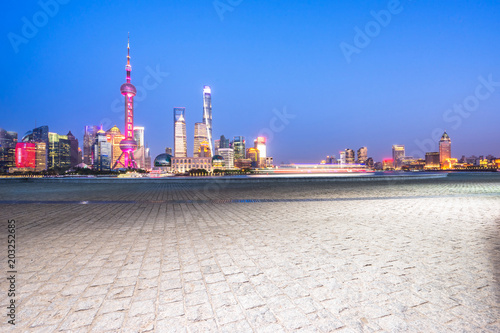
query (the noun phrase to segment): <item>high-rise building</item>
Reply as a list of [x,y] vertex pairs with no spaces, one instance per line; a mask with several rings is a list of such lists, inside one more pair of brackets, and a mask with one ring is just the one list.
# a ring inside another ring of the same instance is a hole
[[36,145],[35,150],[35,159],[36,163],[35,167],[35,171],[39,172],[45,170],[47,170],[47,147],[45,142],[36,142],[35,145]]
[[355,154],[354,150],[350,149],[345,149],[345,156],[346,164],[354,164],[355,162]]
[[[194,136],[194,141],[193,156],[195,157],[199,157],[200,145],[203,142],[207,142],[208,145],[208,139],[207,126],[206,124],[202,122],[203,123],[195,123]],[[211,148],[210,145],[209,148]]]
[[251,166],[254,168],[259,168],[260,166],[260,154],[258,149],[253,147],[252,148],[248,148],[246,152],[246,157],[251,160]]
[[36,165],[36,144],[33,142],[19,142],[16,144],[15,155],[15,162],[16,168],[33,168],[34,172]]
[[[125,157],[120,146],[121,142],[125,139],[125,136],[121,133],[119,128],[115,125],[104,133],[107,140],[111,146],[111,154],[108,156],[111,160],[111,165],[113,169],[125,166]],[[98,133],[100,133],[102,129],[96,133],[96,138]],[[95,138],[94,141],[95,144]],[[95,148],[94,151],[95,153]]]
[[373,158],[370,157],[366,159],[365,164],[368,167],[372,169],[374,168],[374,162]]
[[439,143],[440,163],[443,164],[447,161],[446,160],[451,158],[451,140],[447,133],[445,131],[441,138]]
[[79,164],[80,164],[78,149],[79,149],[78,141],[73,134],[72,134],[70,130],[67,135],[70,145],[70,167],[74,167]]
[[219,147],[220,149],[220,139],[218,139],[214,141],[214,156],[217,155],[219,155],[218,152]]
[[204,122],[206,126],[207,136],[207,141],[208,141],[211,152],[213,152],[212,133],[212,111],[211,92],[211,88],[208,86],[204,86],[203,93],[203,124]]
[[338,161],[340,165],[342,165],[346,164],[346,153],[345,151],[341,151],[340,154],[339,159]]
[[219,148],[230,148],[230,143],[229,139],[226,139],[224,135],[221,135],[220,140],[220,144]]
[[236,160],[240,159],[244,159],[246,158],[246,154],[245,139],[243,136],[235,136],[233,140],[232,148],[234,149],[234,159]]
[[92,157],[92,147],[95,141],[95,138],[99,130],[99,126],[86,126],[84,127],[83,150],[83,163],[90,166],[93,164]]
[[23,137],[21,141],[24,142],[32,142],[37,143],[41,142],[45,143],[45,149],[46,147],[45,156],[45,161],[47,161],[48,157],[48,153],[49,141],[48,136],[49,130],[48,126],[41,126],[27,132]]
[[194,157],[212,157],[212,154],[209,145],[210,144],[206,141],[202,141],[200,144],[197,156]]
[[137,148],[134,152],[134,157],[136,161],[137,165],[138,168],[143,169],[147,169],[147,165],[146,161],[148,158],[147,154],[148,154],[147,150],[149,150],[145,147],[144,138],[144,127],[134,126],[134,139],[137,143]]
[[432,169],[440,168],[440,153],[438,152],[426,152],[425,159],[425,168]]
[[392,148],[392,152],[393,168],[397,170],[399,170],[401,167],[401,158],[405,156],[405,146],[403,145],[393,145]]
[[101,128],[96,134],[95,140],[93,146],[93,169],[99,171],[107,171],[111,169],[112,163],[112,144],[109,142],[105,132]]
[[15,167],[15,154],[16,146],[18,142],[18,133],[11,131],[7,131],[1,128],[0,129],[0,171],[4,172],[8,172],[9,168]]
[[169,155],[172,155],[172,148],[170,147],[166,147],[165,149],[165,153]]
[[71,149],[70,142],[67,135],[60,135],[56,133],[50,132],[48,133],[49,137],[49,156],[47,165],[48,169],[69,169],[71,166]]
[[174,108],[174,157],[187,157],[187,150],[186,133],[185,112],[185,108]]
[[366,147],[362,147],[358,149],[357,154],[357,163],[360,164],[365,164],[367,159],[367,149]]
[[[134,97],[136,94],[136,88],[131,82],[131,70],[132,70],[130,62],[130,46],[128,41],[127,50],[126,81],[127,82],[121,85],[120,90],[125,99],[125,124],[124,133],[125,139],[120,142],[120,148],[122,152],[121,156],[116,161],[112,168],[118,167],[119,165],[125,168],[129,168],[136,169],[137,167],[133,152],[137,149],[137,143],[134,139],[133,129],[134,127]],[[123,161],[122,163],[122,157],[123,155]]]
[[136,141],[137,145],[138,148],[142,147],[145,145],[144,142],[144,134],[145,128],[141,126],[134,126],[134,140]]
[[225,166],[226,169],[233,169],[234,167],[234,150],[231,148],[219,148],[219,155],[223,157],[224,158]]
[[267,157],[266,138],[264,137],[259,137],[254,140],[254,148],[258,149],[259,151],[260,158],[265,158]]

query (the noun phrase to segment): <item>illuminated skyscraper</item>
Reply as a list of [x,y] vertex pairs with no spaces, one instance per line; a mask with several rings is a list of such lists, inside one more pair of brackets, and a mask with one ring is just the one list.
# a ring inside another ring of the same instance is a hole
[[31,168],[35,169],[36,165],[36,144],[33,142],[17,142],[16,147],[15,154],[16,168]]
[[393,165],[394,169],[399,170],[401,167],[401,160],[405,155],[405,146],[403,145],[393,145],[392,148],[392,155]]
[[185,112],[185,108],[174,108],[174,157],[187,157],[187,150],[186,133]]
[[440,163],[442,164],[446,162],[446,160],[451,158],[451,140],[447,133],[445,131],[441,138],[439,143]]
[[357,154],[357,163],[361,164],[365,164],[365,163],[367,159],[367,149],[366,147],[362,147],[358,149]]
[[[128,41],[127,50],[126,81],[120,88],[121,93],[125,98],[125,127],[124,131],[125,139],[120,142],[120,146],[122,153],[113,166],[114,169],[119,165],[125,168],[131,168],[136,169],[137,165],[133,153],[137,147],[137,143],[134,139],[133,131],[134,125],[134,97],[136,94],[136,90],[135,86],[131,84],[131,70],[132,70],[130,62],[130,47]],[[124,158],[122,163],[122,155]]]
[[136,141],[138,149],[139,148],[144,146],[144,134],[145,128],[141,126],[134,126],[134,140]]
[[228,169],[233,169],[234,167],[234,150],[231,148],[219,148],[219,155],[220,155],[224,158],[225,164],[225,168]]
[[[116,125],[104,133],[107,140],[111,146],[111,153],[108,155],[111,160],[111,165],[113,169],[121,167],[125,164],[125,157],[122,152],[121,146],[121,142],[125,139],[125,136],[121,133],[119,128]],[[99,133],[102,131],[97,131],[96,136],[97,138],[97,133]],[[120,159],[118,163],[119,157]],[[94,141],[95,144],[95,138]],[[95,148],[94,151],[95,153]]]
[[94,170],[102,171],[111,170],[112,154],[112,145],[109,141],[104,131],[101,129],[96,133],[96,137],[93,146],[93,166]]
[[211,153],[209,145],[207,141],[206,140],[201,142],[199,148],[197,156],[194,157],[212,157],[212,153]]
[[204,86],[203,93],[203,123],[205,123],[207,132],[207,137],[209,145],[211,152],[213,152],[212,133],[212,113],[211,92],[211,88],[208,86]]
[[36,162],[35,171],[39,172],[40,171],[47,170],[47,150],[46,143],[44,142],[36,142],[35,154],[35,158]]
[[341,151],[340,154],[340,156],[338,161],[340,165],[342,165],[346,164],[346,153],[345,151]]
[[259,154],[260,158],[265,158],[267,157],[266,138],[264,137],[258,137],[258,138],[254,140],[254,147],[259,150]]
[[346,164],[354,164],[355,162],[355,155],[354,150],[350,149],[345,149],[345,156]]
[[84,163],[89,166],[93,164],[92,157],[92,147],[94,143],[96,135],[99,130],[99,126],[85,126],[84,128],[83,155],[83,163]]
[[259,168],[260,166],[260,157],[259,150],[256,148],[251,147],[253,148],[248,148],[246,152],[246,157],[251,160],[251,166],[254,168]]
[[[209,139],[208,141],[207,125],[203,122],[201,123],[195,123],[194,136],[194,141],[193,156],[195,157],[199,157],[200,145],[204,141],[208,143]],[[211,148],[210,145],[209,148]]]
[[134,157],[136,161],[138,168],[143,169],[147,169],[147,165],[146,161],[148,158],[148,151],[149,149],[145,147],[144,138],[144,127],[134,126],[134,139],[137,143],[137,148],[134,152]]
[[15,167],[15,153],[16,145],[18,142],[18,132],[7,131],[1,128],[0,129],[0,171],[7,172],[10,167]]
[[71,164],[71,152],[70,141],[66,135],[60,135],[56,133],[49,132],[49,157],[47,165],[48,169],[55,169],[57,168],[62,169],[66,169],[70,168]]
[[234,137],[233,141],[234,157],[235,160],[244,159],[246,158],[245,139],[243,136],[237,136],[235,137]]

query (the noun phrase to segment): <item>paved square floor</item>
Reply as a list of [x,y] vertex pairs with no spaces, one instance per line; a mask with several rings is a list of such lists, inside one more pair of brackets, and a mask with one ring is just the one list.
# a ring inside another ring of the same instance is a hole
[[149,332],[439,332],[500,332],[500,175],[480,174],[470,176],[458,175],[432,180],[364,182],[360,181],[230,182],[208,183],[168,181],[148,183],[0,182],[0,210],[3,221],[0,256],[3,277],[7,274],[6,219],[16,219],[16,249],[18,275],[16,282],[17,323],[14,329],[6,323],[8,281],[4,278],[0,282],[1,328],[23,332],[69,331],[74,332]]

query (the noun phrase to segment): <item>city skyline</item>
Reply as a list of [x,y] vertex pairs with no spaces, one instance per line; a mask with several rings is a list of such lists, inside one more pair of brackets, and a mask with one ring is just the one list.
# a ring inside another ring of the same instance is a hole
[[[70,15],[91,23],[111,5],[93,5],[95,12],[87,20],[77,15],[78,4],[59,5],[57,13],[26,43],[19,44],[16,52],[9,37],[4,40],[7,52],[1,56],[10,66],[4,69],[7,79],[3,86],[1,127],[22,134],[33,128],[47,124],[51,131],[62,134],[71,131],[82,145],[84,125],[102,125],[106,131],[116,124],[123,132],[123,103],[116,87],[123,82],[123,40],[127,31],[131,32],[133,42],[135,83],[142,95],[136,97],[137,116],[134,123],[145,128],[145,143],[150,147],[152,158],[173,145],[173,127],[170,120],[173,107],[182,104],[186,109],[188,147],[192,147],[194,123],[199,121],[204,106],[199,94],[205,85],[211,86],[213,115],[213,138],[243,136],[250,142],[264,132],[273,134],[267,149],[278,165],[282,162],[314,162],[347,148],[355,150],[366,145],[370,156],[379,161],[391,156],[390,146],[397,144],[405,145],[407,154],[413,156],[416,150],[425,159],[425,152],[438,151],[438,141],[445,130],[453,136],[454,157],[477,155],[499,155],[500,136],[494,125],[500,120],[498,111],[500,73],[494,59],[500,56],[499,49],[488,42],[499,23],[492,19],[500,12],[498,5],[490,1],[474,6],[464,1],[448,7],[441,4],[401,2],[390,22],[358,53],[352,53],[349,64],[341,47],[344,43],[355,46],[356,26],[362,29],[375,19],[371,14],[389,10],[389,2],[380,1],[369,4],[326,4],[307,5],[291,2],[286,7],[291,13],[288,18],[279,17],[268,27],[278,29],[264,39],[264,22],[247,29],[243,25],[260,17],[259,10],[266,9],[275,14],[285,7],[279,4],[244,3],[225,13],[223,21],[210,3],[200,4],[200,8],[181,3],[160,5],[161,12],[169,10],[177,23],[201,12],[211,13],[185,32],[174,31],[160,39],[153,27],[162,26],[149,6],[131,8],[154,16],[152,26],[140,27],[140,18],[133,18],[126,26],[104,27],[99,36],[83,37],[77,22],[66,31],[72,34],[63,50],[53,43],[62,38],[62,22]],[[43,8],[36,4],[20,7],[10,3],[14,14],[6,19],[4,34],[13,33],[22,36],[23,16],[29,21]],[[436,29],[440,34],[435,36],[420,29],[417,13],[435,17],[443,8],[454,13],[443,22],[431,20],[427,29]],[[237,32],[245,34],[256,47],[245,56]],[[299,50],[298,45],[311,47],[316,51],[324,47],[326,52],[312,52],[307,59]],[[317,18],[318,23],[290,25],[302,17]],[[127,11],[121,8],[109,19],[117,23]],[[462,43],[469,43],[471,52],[453,53]],[[419,57],[409,53],[419,46],[429,53]],[[192,44],[209,46],[201,53],[192,53]],[[83,101],[78,96],[81,85],[90,86]],[[182,57],[166,52],[167,44],[182,52]],[[232,56],[222,53],[222,45],[236,48]],[[274,131],[270,131],[273,119],[284,120]],[[51,46],[50,55],[34,56]],[[334,33],[327,36],[322,27],[333,29]],[[334,26],[327,22],[336,18],[339,24]],[[298,39],[286,38],[290,32]],[[348,16],[342,19],[335,11]],[[277,46],[273,40],[283,40]]]

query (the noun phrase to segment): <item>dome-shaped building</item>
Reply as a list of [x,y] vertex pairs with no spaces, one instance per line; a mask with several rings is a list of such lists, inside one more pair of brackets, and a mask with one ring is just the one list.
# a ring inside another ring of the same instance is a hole
[[171,158],[173,157],[169,154],[164,153],[157,156],[154,161],[154,167],[159,168],[170,168],[172,164]]
[[225,162],[223,156],[219,155],[214,155],[212,159],[212,167],[215,169],[221,169],[225,167]]

